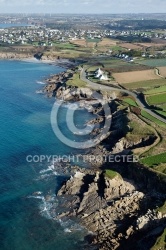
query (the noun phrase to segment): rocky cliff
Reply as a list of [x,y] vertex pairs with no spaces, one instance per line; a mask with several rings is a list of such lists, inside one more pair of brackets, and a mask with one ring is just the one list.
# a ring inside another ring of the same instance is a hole
[[[58,192],[59,197],[65,198],[65,204],[61,205],[63,208],[63,212],[59,214],[58,218],[70,217],[77,216],[80,220],[82,225],[86,227],[90,231],[94,233],[91,236],[91,244],[96,245],[97,249],[117,249],[121,246],[121,242],[128,240],[136,234],[144,232],[150,227],[152,229],[158,225],[162,226],[166,216],[160,212],[156,212],[152,210],[148,210],[148,206],[152,205],[152,201],[145,192],[139,191],[136,185],[130,181],[122,178],[118,173],[112,177],[108,177],[104,172],[88,173],[83,171],[78,172],[66,182]],[[147,206],[147,200],[149,203]]]
[[[57,194],[59,200],[59,204],[57,208],[58,219],[77,218],[83,226],[91,232],[88,236],[88,239],[91,244],[87,249],[92,245],[97,249],[106,250],[122,249],[123,250],[141,250],[143,249],[148,250],[154,243],[153,237],[157,237],[162,231],[166,224],[166,215],[156,210],[165,200],[165,192],[166,184],[165,179],[153,172],[137,163],[125,164],[125,162],[111,163],[102,161],[98,163],[94,160],[92,164],[98,171],[93,170],[77,169],[76,173],[61,187]],[[51,96],[68,101],[83,101],[79,103],[85,108],[85,102],[89,111],[98,116],[87,124],[103,124],[107,119],[111,119],[112,123],[108,133],[98,139],[97,146],[89,153],[93,156],[109,157],[111,155],[126,155],[131,154],[133,150],[137,149],[142,151],[149,150],[151,145],[158,143],[159,136],[154,130],[150,130],[146,123],[133,114],[126,108],[119,108],[119,104],[112,95],[102,96],[103,102],[107,101],[112,113],[108,116],[105,115],[102,105],[93,98],[94,92],[88,88],[81,88],[70,86],[66,86],[67,79],[71,77],[73,72],[70,72],[71,75],[63,73],[48,79],[48,84],[43,91]],[[91,131],[92,137],[102,131],[102,127],[100,126]],[[116,171],[113,175],[109,175],[105,169],[111,169]],[[143,244],[144,248],[141,248]]]
[[33,57],[33,53],[23,53],[9,52],[1,52],[0,55],[0,59],[17,59],[21,60],[19,59],[31,58]]

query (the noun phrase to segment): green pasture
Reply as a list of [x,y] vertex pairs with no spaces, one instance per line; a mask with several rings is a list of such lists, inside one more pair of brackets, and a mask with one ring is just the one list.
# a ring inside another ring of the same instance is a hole
[[151,88],[159,87],[165,85],[166,85],[166,80],[164,79],[153,79],[155,80],[142,81],[130,83],[127,83],[123,84],[123,86],[129,89],[145,89],[145,91],[150,89],[151,91]]
[[153,67],[156,68],[154,67],[159,67],[166,66],[166,59],[165,58],[163,59],[150,59],[140,60],[136,61],[140,64],[141,64]]
[[72,86],[85,87],[86,85],[86,83],[80,79],[80,74],[79,73],[75,73],[72,78],[73,79],[69,79],[67,82],[67,85]]
[[123,101],[124,102],[132,106],[137,107],[139,106],[137,104],[133,99],[129,98],[124,98]]
[[142,117],[143,117],[157,124],[158,125],[163,127],[166,128],[166,123],[163,122],[154,117],[145,111],[143,109],[141,112]]
[[141,159],[141,163],[150,167],[152,167],[161,163],[166,163],[166,152],[164,153],[163,153],[156,155],[151,156]]
[[166,103],[166,91],[165,93],[152,95],[151,96],[147,96],[147,98],[146,98],[149,105],[155,105],[159,104]]
[[[166,92],[166,85],[163,85],[164,86],[160,86],[156,87],[153,89],[148,90],[144,92],[145,95],[149,95],[161,93]],[[166,84],[166,80],[165,83]]]
[[89,38],[85,40],[89,43],[90,42],[97,43],[101,41],[101,39],[100,38],[96,38],[92,39]]

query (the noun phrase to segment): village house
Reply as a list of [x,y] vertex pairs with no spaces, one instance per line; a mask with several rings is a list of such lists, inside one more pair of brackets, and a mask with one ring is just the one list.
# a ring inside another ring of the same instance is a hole
[[96,70],[95,73],[94,77],[101,80],[108,80],[108,78],[107,73],[103,71],[99,68],[99,69]]

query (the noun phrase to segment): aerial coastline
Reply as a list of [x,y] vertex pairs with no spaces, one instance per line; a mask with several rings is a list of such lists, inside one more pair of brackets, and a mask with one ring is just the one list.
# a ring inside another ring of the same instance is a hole
[[[165,223],[165,216],[153,209],[161,205],[165,198],[163,192],[165,184],[161,182],[161,186],[155,192],[160,193],[161,197],[159,203],[157,200],[158,194],[155,198],[154,195],[150,196],[149,191],[145,190],[146,183],[140,182],[139,172],[140,166],[134,163],[126,168],[128,172],[126,176],[126,170],[121,167],[122,162],[113,164],[113,170],[109,170],[108,163],[99,162],[94,160],[91,163],[93,169],[90,170],[77,167],[71,168],[71,179],[66,182],[60,189],[57,194],[59,199],[67,199],[68,195],[72,201],[68,202],[66,206],[58,207],[62,212],[55,215],[50,209],[49,213],[55,218],[62,220],[68,218],[78,218],[82,226],[93,233],[90,234],[85,238],[94,249],[115,249],[120,246],[122,240],[126,240],[133,235],[148,231],[156,227],[163,229],[163,223]],[[98,120],[92,120],[93,125],[101,122],[99,117],[103,119],[103,110],[98,102],[94,103],[92,90],[85,86],[81,87],[68,84],[73,75],[81,72],[81,65],[75,64],[67,59],[52,61],[54,60],[39,60],[33,57],[21,58],[19,54],[17,59],[22,61],[35,63],[36,62],[45,63],[53,65],[62,65],[67,71],[49,77],[45,79],[46,85],[43,90],[43,93],[50,97],[55,97],[58,99],[62,99],[66,102],[79,102],[81,106],[86,104],[91,113],[98,114]],[[116,137],[123,132],[119,128],[119,124],[123,124],[126,115],[144,126],[146,126],[143,122],[137,120],[135,116],[126,113],[126,109],[119,109],[119,103],[116,101],[118,94],[114,92],[107,93],[100,91],[105,101],[108,102],[113,114],[113,126],[111,130],[116,132],[113,137],[111,131],[99,141],[97,147],[89,151],[89,155],[101,155],[101,157],[107,157],[111,154],[115,155],[124,151],[128,154],[134,147],[135,152],[137,147],[141,150],[150,147],[158,138],[153,134],[153,139],[149,137],[143,138],[144,142],[137,141],[132,144],[124,140],[123,136]],[[120,232],[117,236],[113,232],[119,228],[115,222],[119,217],[122,221],[127,215],[135,218],[128,227],[122,227]],[[148,190],[152,188],[153,184],[150,179],[152,175],[153,181],[156,177],[151,171],[145,168],[141,170],[141,176],[145,170],[149,185]],[[142,216],[142,207],[140,211],[140,204],[144,205],[144,210],[150,209],[148,213]],[[114,200],[119,200],[121,205],[118,202],[108,205],[109,199]],[[100,129],[92,131],[92,135],[99,133]],[[130,208],[127,210],[119,209],[126,205]],[[137,179],[134,178],[132,167],[137,175]],[[89,186],[89,189],[84,188],[81,192],[82,186]],[[106,146],[110,140],[112,141],[110,147]],[[100,182],[105,190],[100,190]],[[89,250],[88,246],[85,241],[85,247]],[[102,197],[98,194],[103,192]],[[148,198],[148,208],[146,204]],[[129,204],[132,204],[132,210]],[[79,198],[80,194],[83,198]],[[105,230],[103,230],[103,222]],[[113,214],[116,215],[114,219]],[[110,217],[111,221],[107,219]],[[127,175],[130,176],[129,180]],[[112,188],[114,185],[114,191]]]
[[[17,60],[32,63],[43,63],[57,66],[62,68],[61,72],[53,74],[41,80],[45,83],[38,92],[51,99],[66,105],[66,110],[72,104],[90,114],[92,119],[87,120],[82,117],[82,123],[93,127],[89,135],[89,140],[94,143],[90,148],[86,147],[87,141],[80,143],[82,147],[80,153],[87,160],[83,165],[58,162],[52,163],[51,171],[57,176],[63,173],[63,177],[56,192],[53,196],[49,195],[44,196],[38,192],[30,194],[48,204],[47,210],[52,220],[64,222],[69,221],[76,221],[86,232],[83,242],[83,249],[118,250],[139,250],[141,245],[146,250],[163,250],[166,220],[165,194],[166,186],[166,154],[165,150],[166,144],[166,86],[166,44],[164,38],[165,34],[162,28],[163,23],[158,20],[154,29],[150,30],[145,26],[149,24],[149,16],[144,23],[133,19],[132,28],[130,26],[132,22],[124,17],[125,26],[121,20],[112,17],[112,26],[106,17],[101,21],[107,29],[103,30],[94,17],[94,26],[92,30],[90,24],[81,17],[77,17],[80,21],[71,22],[76,28],[73,33],[73,28],[64,29],[63,22],[56,21],[57,29],[51,29],[51,24],[46,22],[46,26],[40,27],[30,27],[24,32],[19,28],[15,28],[11,31],[15,34],[16,44],[12,44],[7,32],[1,31],[3,35],[3,41],[0,48],[0,60]],[[81,29],[76,29],[82,19],[85,26]],[[31,46],[27,41],[26,32],[31,35]],[[72,131],[79,139],[81,131]],[[67,229],[68,234],[75,230]],[[115,29],[110,31],[110,26]]]
[[[108,102],[113,113],[112,120],[113,125],[109,133],[98,142],[98,145],[89,152],[89,155],[94,155],[94,159],[91,163],[93,169],[89,170],[80,168],[74,168],[71,179],[66,182],[58,192],[59,199],[71,199],[67,204],[61,207],[62,212],[55,217],[59,219],[78,217],[81,224],[94,234],[88,236],[89,242],[97,249],[115,249],[120,246],[120,242],[132,235],[147,231],[164,223],[165,219],[165,215],[155,212],[154,208],[157,204],[157,200],[154,196],[150,198],[149,190],[153,185],[150,179],[157,178],[153,172],[145,168],[144,171],[140,164],[132,162],[128,164],[122,160],[118,163],[113,161],[112,167],[114,171],[109,170],[109,160],[104,163],[103,160],[95,162],[95,156],[100,155],[102,160],[105,156],[108,160],[111,154],[129,154],[133,147],[135,153],[138,149],[144,151],[149,149],[153,143],[155,144],[158,140],[157,134],[150,137],[146,137],[140,141],[135,141],[133,145],[123,137],[123,132],[119,127],[119,124],[123,124],[126,114],[128,118],[138,122],[142,126],[146,127],[146,123],[140,120],[133,114],[127,113],[127,109],[121,110],[118,108],[119,104],[116,100],[115,93],[111,93],[103,96],[106,102]],[[86,104],[91,112],[99,115],[98,120],[92,120],[93,124],[100,123],[99,117],[103,118],[103,110],[98,102],[93,105],[92,101],[87,101],[93,96],[92,91],[84,87],[67,86],[66,83],[75,73],[76,68],[67,73],[61,73],[46,80],[48,84],[44,87],[44,91],[50,98],[51,96],[62,99],[67,102],[75,101],[81,104],[83,101],[85,107],[85,100],[87,99]],[[113,233],[118,227],[115,221],[118,218],[124,219],[127,216],[134,216],[132,224],[128,228],[122,227],[120,233],[116,237]],[[151,205],[151,210],[149,210],[148,215],[141,216],[143,207],[140,211],[140,204],[146,209],[146,203],[148,199],[148,209]],[[139,182],[141,177],[145,170],[148,180]],[[162,194],[165,184],[163,182],[158,190],[154,191]],[[120,201],[109,205],[106,200],[115,199]],[[129,207],[127,211],[122,209],[127,203]],[[94,130],[93,135],[100,132],[100,129]],[[146,182],[150,183],[148,189],[145,188]],[[117,137],[117,134],[122,134],[122,136]],[[113,214],[117,217],[113,219]],[[137,178],[133,177],[136,173]],[[144,220],[147,216],[148,220]],[[127,166],[122,168],[122,165]],[[111,143],[109,147],[109,140]],[[114,136],[112,133],[114,130]],[[98,215],[98,210],[100,211]]]

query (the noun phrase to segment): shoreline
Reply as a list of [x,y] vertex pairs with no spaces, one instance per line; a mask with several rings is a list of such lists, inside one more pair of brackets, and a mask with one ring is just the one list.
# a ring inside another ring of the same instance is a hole
[[34,57],[26,57],[22,58],[18,57],[14,58],[10,58],[2,57],[4,58],[0,58],[0,60],[16,61],[20,61],[30,63],[40,63],[53,65],[58,66],[65,69],[66,70],[70,68],[74,67],[78,65],[78,63],[73,63],[75,62],[70,61],[70,59],[61,59],[49,60],[47,59],[39,60]]
[[[64,206],[60,207],[61,213],[57,215],[59,219],[68,219],[77,218],[84,227],[89,231],[94,232],[86,236],[90,247],[95,247],[102,250],[116,249],[121,246],[121,242],[129,242],[132,235],[137,238],[143,231],[146,235],[150,230],[152,231],[156,228],[163,228],[163,224],[166,220],[166,215],[154,211],[154,208],[161,205],[165,197],[164,197],[162,185],[166,186],[164,182],[159,186],[158,191],[153,182],[155,178],[157,182],[157,176],[151,170],[144,168],[139,164],[133,163],[129,166],[122,162],[121,164],[111,164],[111,169],[115,169],[116,176],[111,179],[105,176],[106,168],[110,169],[109,162],[106,163],[102,162],[98,163],[94,161],[90,170],[78,166],[77,170],[71,176],[62,186],[57,193],[58,198],[66,201]],[[118,105],[110,94],[107,100],[112,110],[113,116],[113,128],[111,127],[112,138],[109,134],[99,140],[96,148],[91,148],[89,153],[85,154],[86,156],[90,155],[99,156],[114,154],[120,154],[124,151],[125,156],[130,150],[125,149],[125,143],[129,143],[122,137],[118,138],[119,128],[119,124],[124,124],[124,120],[126,116],[126,111],[118,110]],[[87,106],[89,106],[92,113],[97,114],[103,118],[103,110],[98,104],[94,106],[92,103],[88,102],[92,94],[90,88],[86,87],[82,88],[71,86],[66,86],[64,80],[67,77],[61,79],[62,81],[59,85],[59,76],[65,73],[60,73],[55,76],[48,78],[44,93],[51,97],[55,97],[62,100],[71,102],[80,101],[87,102]],[[113,150],[109,147],[104,146],[110,142],[115,144]],[[128,224],[125,220],[126,216],[133,217]],[[92,120],[92,124],[100,123],[100,119]],[[155,193],[161,193],[161,200],[159,201]],[[120,226],[120,221],[124,221],[124,225]],[[142,173],[144,173],[146,178],[142,179]],[[133,147],[138,144],[141,148],[140,142],[136,143]],[[149,186],[147,191],[147,177]],[[83,101],[81,96],[86,96]],[[150,195],[150,189],[154,189]],[[136,119],[134,115],[130,118]],[[134,175],[136,171],[137,176]],[[133,242],[130,243],[134,246]],[[94,130],[94,134],[97,132]]]
[[77,66],[80,64],[80,59],[66,58],[49,57],[44,55],[45,54],[38,55],[38,51],[36,54],[32,52],[26,53],[22,52],[22,53],[3,51],[1,52],[0,53],[0,60],[14,60],[36,63],[44,63],[58,66],[63,68],[68,69],[72,67]]
[[[148,169],[147,172],[143,169],[132,166],[134,168],[140,179],[144,177],[140,176],[143,170],[145,174],[146,180],[138,181],[131,169],[121,165],[113,166],[118,173],[121,172],[121,177],[117,176],[112,179],[105,177],[105,168],[109,168],[109,166],[102,163],[98,166],[93,162],[93,167],[88,170],[79,166],[75,169],[71,178],[62,185],[58,192],[59,199],[66,200],[65,208],[66,212],[58,215],[59,219],[65,218],[69,219],[73,217],[80,220],[80,224],[94,233],[86,236],[89,242],[89,247],[93,246],[97,249],[115,249],[121,245],[121,241],[130,240],[131,234],[136,236],[159,225],[161,227],[161,222],[166,219],[161,214],[153,213],[154,203],[158,204],[158,192],[155,197],[152,191],[152,195],[148,194],[150,188],[156,188],[153,182],[155,178]],[[91,112],[98,112],[100,116],[103,116],[103,110],[99,109],[98,105],[94,105],[89,101],[92,94],[89,88],[81,88],[70,86],[64,88],[63,82],[54,93],[56,86],[55,80],[52,84],[55,88],[55,89],[51,89],[50,97],[55,96],[52,93],[59,94],[57,98],[70,98],[66,101],[78,101],[78,98],[82,98],[82,94],[86,96],[82,101],[87,102],[87,106],[91,106]],[[119,125],[124,122],[124,114],[115,108],[114,107],[114,101],[109,100],[113,113],[113,122],[114,130],[116,130]],[[89,154],[102,155],[112,152],[109,146],[106,153],[103,143],[104,137],[98,144],[98,146]],[[55,61],[49,60],[38,60],[32,57],[25,59],[17,59],[21,61],[36,63],[45,63],[58,66]],[[147,178],[149,178],[148,183],[149,187],[148,191],[136,184],[144,182],[145,188],[147,184]],[[131,216],[135,217],[128,222],[130,223],[125,226],[125,216]],[[124,227],[120,227],[116,221],[124,223]],[[72,90],[75,95],[65,95]],[[150,206],[144,205],[144,200],[149,202]],[[129,179],[125,181],[126,171],[129,176]],[[112,235],[112,232],[116,233],[116,230],[119,230],[119,234]],[[130,209],[130,204],[132,204],[134,210]],[[149,215],[145,212],[150,208]],[[66,74],[66,68],[65,72],[55,75]],[[141,211],[140,207],[141,202],[143,207]],[[50,83],[47,80],[47,87]],[[16,59],[6,59],[9,60],[18,60]],[[135,223],[138,227],[138,230],[135,226]],[[107,143],[110,142],[108,137]],[[82,93],[82,89],[86,90]],[[148,221],[144,220],[148,217]]]

